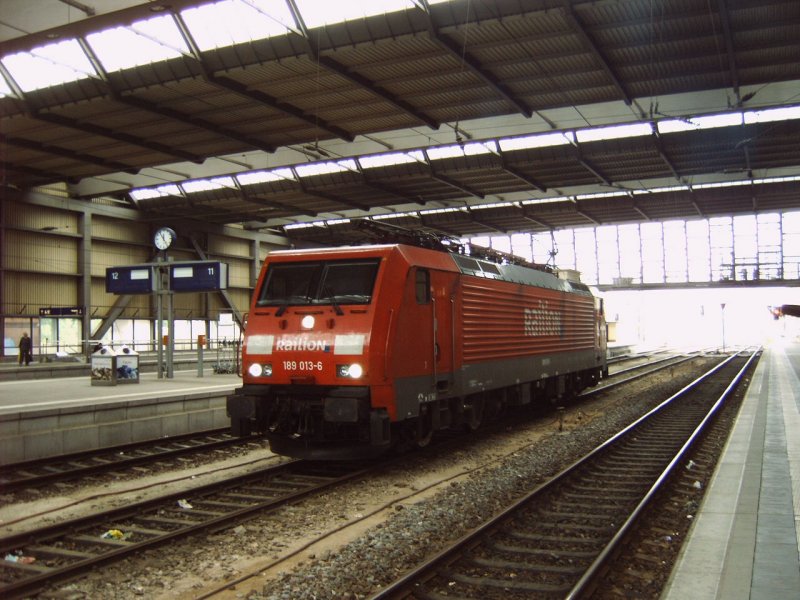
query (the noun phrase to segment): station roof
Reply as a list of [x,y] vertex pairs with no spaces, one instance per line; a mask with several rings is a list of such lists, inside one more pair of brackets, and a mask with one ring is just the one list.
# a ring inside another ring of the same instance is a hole
[[384,0],[315,4],[315,0],[158,0],[141,5],[125,0],[108,0],[105,13],[75,0],[0,0],[0,134],[2,189],[21,189],[67,181],[70,195],[81,199],[114,198],[160,224],[195,219],[281,233],[300,243],[344,244],[363,236],[351,219],[386,218],[394,225],[460,236],[539,231],[581,226],[728,215],[800,208],[800,4],[795,0],[666,0],[658,3],[642,0]]

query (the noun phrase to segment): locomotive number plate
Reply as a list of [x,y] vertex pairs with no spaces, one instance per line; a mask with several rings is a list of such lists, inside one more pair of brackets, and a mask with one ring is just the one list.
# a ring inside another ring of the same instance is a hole
[[283,368],[287,371],[323,371],[323,366],[322,361],[283,361]]

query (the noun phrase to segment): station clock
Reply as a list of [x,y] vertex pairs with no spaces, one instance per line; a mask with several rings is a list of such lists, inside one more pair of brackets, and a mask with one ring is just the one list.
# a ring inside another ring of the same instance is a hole
[[155,232],[154,237],[154,244],[157,249],[162,251],[168,249],[173,244],[177,237],[177,236],[174,230],[168,227],[162,227]]

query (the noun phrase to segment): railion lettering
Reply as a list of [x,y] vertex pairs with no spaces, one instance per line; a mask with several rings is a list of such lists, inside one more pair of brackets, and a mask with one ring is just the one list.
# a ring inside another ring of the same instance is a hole
[[275,351],[314,351],[327,352],[329,347],[326,341],[321,339],[317,339],[295,336],[286,336],[278,339],[275,346]]

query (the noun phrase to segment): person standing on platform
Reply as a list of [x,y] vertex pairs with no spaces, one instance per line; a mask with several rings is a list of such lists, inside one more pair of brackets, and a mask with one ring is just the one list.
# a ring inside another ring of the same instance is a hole
[[27,332],[23,332],[22,336],[19,342],[19,364],[22,365],[24,361],[25,366],[28,366],[32,359],[32,341]]

